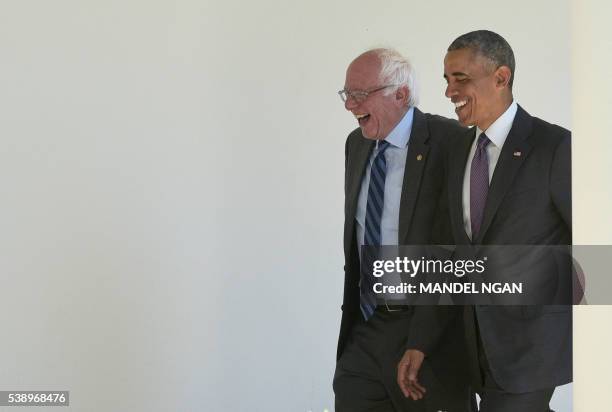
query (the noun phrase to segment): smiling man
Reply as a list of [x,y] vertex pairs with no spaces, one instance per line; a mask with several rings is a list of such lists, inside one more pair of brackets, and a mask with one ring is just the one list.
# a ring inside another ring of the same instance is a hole
[[[466,411],[469,399],[463,371],[461,312],[453,308],[393,306],[389,304],[378,306],[366,279],[361,277],[360,246],[446,244],[451,240],[448,212],[444,199],[445,160],[449,141],[466,131],[457,122],[422,112],[416,108],[418,98],[413,69],[410,63],[395,50],[375,49],[358,56],[347,69],[344,89],[339,92],[346,109],[352,113],[359,125],[348,137],[346,143],[344,252],[345,256],[345,277],[342,319],[334,380],[337,412],[440,411]],[[397,363],[406,348],[411,348],[407,356],[421,367],[420,381],[425,387],[413,383],[411,397],[404,397],[397,383]]]
[[[444,61],[444,77],[447,82],[446,95],[454,105],[459,122],[466,126],[474,126],[454,143],[449,164],[448,197],[454,243],[484,245],[571,245],[571,208],[570,131],[531,116],[513,100],[515,61],[511,46],[499,35],[486,29],[463,34],[451,43]],[[481,398],[480,410],[487,412],[546,412],[555,387],[571,381],[571,345],[572,319],[571,306],[482,306],[468,307],[465,313],[467,343],[471,359],[472,383]]]

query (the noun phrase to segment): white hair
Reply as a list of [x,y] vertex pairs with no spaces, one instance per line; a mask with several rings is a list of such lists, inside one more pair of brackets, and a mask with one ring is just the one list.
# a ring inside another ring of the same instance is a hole
[[416,73],[410,61],[396,50],[389,48],[380,48],[372,50],[381,61],[380,81],[386,85],[393,85],[396,87],[391,87],[385,90],[383,94],[388,95],[395,92],[400,86],[407,86],[409,93],[408,103],[409,107],[417,106],[419,100],[418,96],[419,92],[416,77]]

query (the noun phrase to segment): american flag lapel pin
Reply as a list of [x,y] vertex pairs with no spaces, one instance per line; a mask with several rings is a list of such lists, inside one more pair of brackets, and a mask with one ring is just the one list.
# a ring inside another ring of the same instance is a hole
[[522,155],[521,151],[516,151],[512,154],[514,155],[512,156],[519,157]]

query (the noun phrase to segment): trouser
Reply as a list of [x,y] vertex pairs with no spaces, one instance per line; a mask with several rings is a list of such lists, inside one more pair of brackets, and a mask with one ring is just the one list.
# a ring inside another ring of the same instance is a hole
[[536,391],[524,393],[511,393],[504,390],[499,386],[493,377],[484,349],[476,315],[472,306],[466,306],[466,318],[471,318],[472,322],[466,322],[467,333],[468,339],[473,340],[468,343],[468,347],[473,349],[470,356],[478,361],[470,362],[472,379],[473,389],[479,396],[481,400],[478,411],[483,412],[550,412],[549,403],[555,388],[548,388]]
[[439,374],[435,374],[428,359],[426,358],[419,373],[419,380],[427,389],[426,397],[417,401],[404,397],[397,383],[397,365],[403,354],[410,325],[410,311],[402,312],[388,312],[379,307],[367,323],[362,321],[353,327],[351,335],[341,356],[337,363],[334,377],[335,407],[336,412],[436,412],[441,411],[456,412],[465,412],[469,410],[469,395],[466,386],[450,395],[449,385],[439,381]]

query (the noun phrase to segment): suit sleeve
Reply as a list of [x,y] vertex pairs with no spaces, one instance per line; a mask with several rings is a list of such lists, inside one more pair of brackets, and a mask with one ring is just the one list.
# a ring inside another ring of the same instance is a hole
[[447,142],[443,147],[443,178],[441,191],[437,206],[436,219],[435,218],[432,234],[432,244],[437,245],[452,245],[454,242],[452,232],[451,223],[448,194],[449,168],[450,157],[449,156],[449,148],[450,142]]
[[571,230],[572,224],[571,201],[571,140],[569,131],[565,131],[564,136],[561,142],[557,147],[555,151],[551,167],[550,180],[551,197],[556,208],[567,226]]
[[[461,317],[463,306],[456,306],[434,305],[430,306],[415,306],[411,321],[410,330],[405,349],[418,349],[427,356],[433,353],[441,340],[445,338],[446,331]],[[432,244],[437,245],[451,245],[455,242],[452,238],[448,193],[448,167],[450,159],[450,146],[453,140],[444,142],[443,163],[444,168],[443,181],[436,217],[432,234]],[[448,258],[450,253],[442,248],[434,247],[430,250],[435,250],[435,258],[442,259]],[[451,138],[456,138],[454,133]]]
[[348,163],[349,143],[349,137],[347,137],[345,144],[345,168],[344,172],[345,174],[344,183],[345,197],[346,195],[346,187],[347,181],[346,183],[347,171]]

